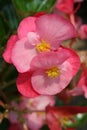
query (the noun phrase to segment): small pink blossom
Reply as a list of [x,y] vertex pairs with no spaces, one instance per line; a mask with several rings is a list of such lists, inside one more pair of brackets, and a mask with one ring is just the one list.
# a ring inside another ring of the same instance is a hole
[[56,7],[58,10],[65,12],[63,13],[72,13],[73,11],[73,6],[74,8],[73,4],[74,6],[74,0],[58,0],[58,4],[57,2]]
[[46,118],[45,110],[48,105],[49,105],[53,106],[55,103],[55,98],[52,96],[39,96],[35,98],[30,98],[30,99],[22,97],[21,99],[20,108],[22,109],[26,108],[31,112],[26,114],[24,116],[25,120],[26,119],[28,127],[32,130],[38,130],[45,124]]
[[82,73],[81,74],[78,82],[75,87],[71,90],[67,91],[67,93],[72,95],[73,96],[84,95],[85,98],[87,98],[87,68],[84,66],[82,69]]
[[40,128],[45,124],[46,116],[45,118],[45,113],[43,112],[36,112],[38,113],[34,112],[32,113],[31,113],[27,115],[26,115],[25,119],[26,117],[28,127],[32,130],[40,130]]
[[68,14],[74,13],[74,3],[77,2],[82,2],[84,0],[58,0],[57,5],[56,3],[56,8],[61,11]]
[[[10,111],[9,114],[9,118],[8,118],[11,123],[11,125],[9,129],[10,130],[14,130],[12,129],[17,130],[15,129],[20,130],[21,130],[21,127],[20,126],[22,125],[19,119],[22,118],[20,119],[24,120],[25,124],[27,125],[29,129],[34,130],[39,130],[46,122],[46,108],[48,105],[53,106],[55,105],[55,97],[53,96],[37,96],[39,97],[32,98],[28,98],[22,97],[20,98],[20,102],[18,103],[13,102],[12,105],[12,106],[16,108],[16,110],[21,111],[22,113],[21,117],[19,113],[20,112]],[[28,111],[25,114],[24,112],[23,114],[24,110]],[[13,127],[14,125],[14,129]]]
[[28,109],[32,111],[39,110],[37,111],[42,110],[44,111],[47,105],[48,107],[49,103],[52,107],[55,103],[55,97],[53,96],[44,96],[40,95],[42,96],[38,96],[34,98],[28,98],[30,99],[23,97],[21,97],[21,101],[20,106],[22,109],[26,107]]
[[85,24],[83,24],[83,26],[82,24],[78,30],[79,37],[82,39],[87,39],[87,25]]

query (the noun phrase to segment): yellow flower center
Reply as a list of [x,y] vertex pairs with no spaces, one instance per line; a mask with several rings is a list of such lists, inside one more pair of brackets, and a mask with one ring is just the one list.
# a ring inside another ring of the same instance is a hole
[[51,68],[47,70],[46,69],[46,73],[48,76],[49,77],[56,78],[59,74],[60,76],[60,71],[58,67],[55,67]]
[[41,112],[42,111],[38,111],[37,114],[39,116],[46,116],[46,115],[45,111]]
[[35,104],[33,100],[29,100],[28,104],[29,102],[29,106],[34,107],[35,107]]
[[38,52],[42,52],[45,51],[46,52],[50,50],[50,46],[47,42],[46,44],[46,41],[42,40],[42,42],[36,45],[36,50],[37,48]]
[[60,118],[60,121],[62,126],[67,125],[68,121],[69,121],[69,117],[65,116],[66,117]]

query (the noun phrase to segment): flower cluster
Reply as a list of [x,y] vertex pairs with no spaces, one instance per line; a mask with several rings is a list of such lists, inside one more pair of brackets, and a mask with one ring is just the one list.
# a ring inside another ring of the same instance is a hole
[[[26,111],[26,112],[22,114],[22,120],[25,120],[27,125],[29,129],[34,130],[39,130],[45,123],[46,125],[46,108],[48,105],[53,106],[55,105],[55,97],[53,96],[39,96],[35,98],[28,98],[30,99],[23,97],[21,97],[20,102],[19,104],[18,104],[14,102],[12,102],[12,104],[16,109],[20,109],[20,112],[24,110]],[[23,125],[22,127],[19,121],[18,123],[18,117],[20,120],[20,116],[19,118],[17,112],[11,111],[9,113],[9,117],[8,115],[10,121],[13,125],[16,124],[15,128],[16,127],[20,127],[22,130]]]
[[[11,102],[12,108],[8,115],[8,118],[12,125],[10,126],[9,130],[22,130],[22,126],[24,130],[40,130],[44,125],[48,125],[50,130],[65,130],[75,130],[75,128],[70,128],[69,123],[73,124],[77,122],[75,116],[80,113],[82,117],[84,113],[87,113],[87,107],[75,106],[70,106],[70,101],[76,96],[82,95],[87,99],[87,68],[85,63],[82,63],[85,61],[83,57],[79,56],[75,50],[70,47],[75,43],[77,39],[87,39],[87,25],[82,23],[82,19],[78,17],[74,14],[78,11],[83,0],[58,0],[55,6],[56,10],[49,14],[42,12],[35,15],[24,18],[20,23],[17,30],[17,34],[12,34],[8,40],[7,43],[6,49],[4,50],[3,57],[6,62],[13,65],[16,69],[18,73],[18,76],[16,80],[16,84],[17,88],[21,95],[18,105],[14,102]],[[62,101],[65,106],[58,106],[58,99]],[[74,7],[74,3],[77,3],[77,7]],[[66,46],[66,40],[69,43]]]
[[23,19],[18,28],[18,34],[16,35],[12,35],[8,41],[7,46],[4,53],[3,54],[4,59],[9,63],[11,63],[15,66],[19,73],[16,84],[18,89],[21,94],[27,97],[34,97],[38,95],[54,95],[61,92],[70,82],[79,69],[80,65],[80,61],[78,56],[75,52],[74,50],[61,46],[61,44],[63,41],[71,39],[76,37],[76,32],[73,25],[67,20],[61,16],[60,16],[56,14],[45,14],[38,17],[30,17]]
[[[48,125],[50,129],[51,130],[62,130],[62,128],[67,128],[66,130],[76,130],[74,129],[69,128],[65,127],[68,125],[68,122],[75,123],[77,121],[74,117],[77,113],[77,116],[80,112],[81,117],[83,113],[87,112],[87,107],[75,106],[61,106],[55,107],[55,97],[53,96],[39,96],[35,98],[29,98],[21,97],[19,105],[14,102],[12,103],[15,108],[20,108],[17,110],[21,110],[19,112],[25,111],[25,113],[22,113],[22,117],[21,119],[24,120],[24,124],[21,125],[22,121],[20,122],[18,122],[18,119],[20,119],[17,114],[17,112],[11,111],[9,112],[9,116],[8,116],[10,121],[12,125],[10,126],[9,130],[23,130],[21,129],[25,126],[23,125],[28,126],[29,129],[34,130],[38,130],[44,126],[42,125]],[[26,125],[25,123],[26,120]]]

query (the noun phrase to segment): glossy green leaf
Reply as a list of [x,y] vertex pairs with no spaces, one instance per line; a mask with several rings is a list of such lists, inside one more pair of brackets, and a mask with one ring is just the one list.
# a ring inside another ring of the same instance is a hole
[[30,15],[33,15],[37,12],[43,12],[41,11],[50,13],[51,12],[56,1],[57,0],[49,0],[51,1],[47,0],[21,0],[21,3],[20,0],[12,0],[13,3],[18,15],[22,18]]
[[2,13],[9,26],[9,29],[12,31],[17,28],[18,22],[16,14],[14,9],[12,5],[13,4],[8,4],[4,6],[1,11],[2,11]]

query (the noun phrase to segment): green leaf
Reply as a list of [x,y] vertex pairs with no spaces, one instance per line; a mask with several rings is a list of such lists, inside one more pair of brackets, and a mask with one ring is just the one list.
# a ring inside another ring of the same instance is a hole
[[4,8],[2,7],[5,6],[5,5],[10,3],[12,1],[10,0],[0,0],[0,8]]
[[0,39],[2,39],[2,38],[6,33],[6,31],[3,20],[0,16],[0,31],[1,29],[0,34]]
[[1,50],[3,50],[3,48],[2,48],[7,39],[9,30],[8,25],[1,14],[0,15],[0,29],[1,31],[0,32],[0,55],[2,51]]
[[74,117],[75,122],[71,122],[67,123],[67,127],[82,127],[86,122],[87,124],[87,113],[83,114],[80,113],[78,114]]
[[8,25],[9,25],[10,32],[11,32],[17,28],[18,24],[18,20],[14,9],[11,3],[6,5],[2,8],[2,10],[1,11],[5,20],[6,20]]
[[51,12],[56,1],[57,0],[49,0],[51,1],[47,0],[21,0],[21,3],[20,0],[12,0],[13,3],[15,8],[18,15],[19,16],[22,18],[30,15],[33,15],[37,12],[43,12],[41,11],[46,12],[50,13]]

